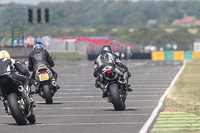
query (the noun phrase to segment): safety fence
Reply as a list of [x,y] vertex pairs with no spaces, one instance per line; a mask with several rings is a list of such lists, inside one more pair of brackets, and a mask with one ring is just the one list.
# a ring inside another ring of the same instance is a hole
[[154,60],[177,60],[192,59],[200,59],[200,52],[188,51],[153,51],[151,54],[151,59]]

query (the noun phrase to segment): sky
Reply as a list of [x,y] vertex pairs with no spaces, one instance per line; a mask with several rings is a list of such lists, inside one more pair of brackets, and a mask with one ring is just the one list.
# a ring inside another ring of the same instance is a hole
[[36,5],[40,3],[41,2],[62,2],[67,0],[0,0],[0,4],[7,4],[13,2],[19,4],[27,4]]
[[[81,1],[79,0],[0,0],[0,4],[6,4],[14,2],[14,3],[21,4],[25,4],[36,5],[40,3],[41,2],[56,2],[71,1]],[[129,0],[132,1],[173,1],[171,0]],[[180,1],[182,0],[178,0],[176,1]]]

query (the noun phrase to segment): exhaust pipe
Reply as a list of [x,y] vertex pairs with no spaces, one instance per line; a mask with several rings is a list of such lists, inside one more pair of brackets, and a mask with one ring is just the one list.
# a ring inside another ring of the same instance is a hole
[[30,102],[31,102],[28,95],[25,91],[24,87],[20,85],[18,88],[19,91],[24,99],[25,99],[29,106],[30,106]]
[[52,85],[55,86],[57,86],[57,83],[54,81],[52,81]]
[[121,72],[116,66],[115,70],[119,75],[123,76],[123,72]]

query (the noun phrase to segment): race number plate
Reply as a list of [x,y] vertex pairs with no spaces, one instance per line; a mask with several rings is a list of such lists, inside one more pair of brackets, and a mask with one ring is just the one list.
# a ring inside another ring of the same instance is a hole
[[39,79],[40,81],[44,81],[49,80],[49,76],[48,73],[44,73],[46,74],[41,74],[39,75]]

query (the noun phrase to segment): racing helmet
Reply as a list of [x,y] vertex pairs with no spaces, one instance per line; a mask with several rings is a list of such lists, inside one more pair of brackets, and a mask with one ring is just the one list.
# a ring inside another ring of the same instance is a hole
[[107,53],[112,53],[112,50],[110,46],[106,45],[104,45],[101,50],[101,55],[103,56]]
[[42,49],[43,48],[43,44],[40,42],[36,42],[33,47],[33,49]]
[[10,55],[6,50],[2,50],[1,52],[0,50],[0,58],[4,58],[11,59]]

